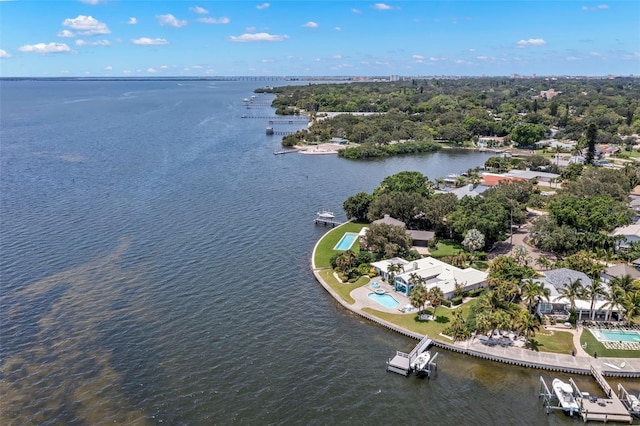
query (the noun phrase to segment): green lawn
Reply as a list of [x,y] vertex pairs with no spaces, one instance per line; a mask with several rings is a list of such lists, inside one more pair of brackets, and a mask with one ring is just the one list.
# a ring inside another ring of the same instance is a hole
[[[336,253],[341,253],[341,251],[335,250],[333,249],[346,232],[353,232],[357,233],[368,224],[349,222],[338,227],[332,230],[322,238],[317,247],[314,260],[316,268],[330,267],[330,258]],[[357,253],[359,252],[359,242],[357,239],[351,249],[351,250]]]
[[[452,320],[455,309],[450,309],[443,307],[439,307],[436,312],[437,314],[437,319],[433,321],[420,321],[417,314],[394,314],[383,312],[370,308],[363,308],[364,311],[388,322],[420,334],[424,334],[441,339],[444,337],[438,335],[446,328]],[[463,317],[467,317],[471,306],[475,303],[475,299],[461,305],[457,308],[462,310]],[[424,312],[433,314],[433,309],[428,309]]]
[[355,300],[350,296],[350,292],[357,288],[367,284],[370,280],[369,277],[363,276],[358,279],[355,283],[343,283],[336,279],[332,272],[335,272],[331,269],[327,269],[319,272],[323,280],[345,301],[349,304],[355,303]]
[[442,240],[437,243],[437,247],[429,249],[431,256],[438,259],[447,256],[451,256],[456,255],[465,250],[459,243],[447,240]]
[[628,350],[606,349],[603,344],[598,341],[588,329],[584,329],[579,340],[584,348],[585,342],[587,345],[585,351],[593,356],[594,352],[597,352],[598,356],[607,357],[630,358],[640,358],[640,351],[636,350]]
[[574,349],[572,332],[560,331],[547,332],[543,329],[535,334],[531,339],[529,346],[532,350],[546,352],[564,354],[571,354]]

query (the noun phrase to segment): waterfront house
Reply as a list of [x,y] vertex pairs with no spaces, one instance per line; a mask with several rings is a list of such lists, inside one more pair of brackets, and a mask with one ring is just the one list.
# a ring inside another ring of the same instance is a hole
[[407,234],[411,237],[412,241],[412,246],[417,247],[428,247],[428,243],[435,237],[435,233],[433,231],[413,230],[406,230],[406,224],[402,221],[394,218],[387,214],[385,214],[383,218],[373,221],[372,224],[385,224],[393,226],[397,226],[405,228]]
[[623,247],[628,247],[631,243],[640,241],[640,221],[636,222],[636,223],[622,227],[616,228],[610,235],[615,237],[619,237],[622,239],[618,244],[618,248]]
[[[542,284],[545,288],[549,290],[549,301],[543,300],[537,305],[537,313],[541,316],[548,316],[554,318],[558,321],[563,321],[568,318],[571,305],[571,301],[565,297],[561,297],[562,289],[567,285],[579,279],[581,283],[584,287],[590,285],[592,281],[587,275],[582,272],[566,268],[560,268],[544,272],[544,277],[534,280],[534,281]],[[604,298],[597,298],[594,304],[594,319],[599,320],[611,320],[608,316],[610,312],[615,313],[618,317],[618,309],[614,306],[612,310]],[[574,302],[578,321],[589,319],[592,317],[591,304],[590,300],[576,298]],[[604,288],[608,291],[606,284]]]
[[640,280],[640,270],[626,263],[620,263],[608,267],[602,272],[600,276],[603,283],[608,284],[612,278],[616,277],[621,278],[627,275],[631,276],[635,280]]
[[391,264],[402,264],[402,270],[395,272],[393,282],[394,290],[409,296],[414,286],[419,283],[414,279],[418,276],[427,290],[436,287],[441,289],[446,300],[452,299],[457,285],[461,286],[463,290],[468,291],[485,287],[487,282],[488,273],[472,268],[462,269],[446,263],[432,257],[427,257],[410,262],[400,258],[395,258],[372,263],[372,265],[380,275],[388,279],[389,275],[388,268]]

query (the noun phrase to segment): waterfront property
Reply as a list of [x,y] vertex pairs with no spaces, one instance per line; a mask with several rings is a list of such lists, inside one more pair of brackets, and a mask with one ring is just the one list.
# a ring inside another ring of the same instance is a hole
[[[559,268],[543,272],[545,277],[534,280],[544,286],[549,292],[549,300],[540,302],[537,307],[537,313],[541,316],[545,315],[554,318],[558,321],[565,321],[568,317],[571,304],[569,299],[561,296],[562,289],[569,284],[578,280],[582,285],[586,287],[590,285],[592,281],[587,275],[582,272],[566,268]],[[590,300],[575,298],[574,303],[578,322],[584,319],[607,320],[611,320],[614,314],[617,320],[619,317],[619,308],[616,306],[611,306],[602,298],[596,299],[592,309]]]
[[359,234],[358,233],[346,232],[342,237],[338,243],[334,248],[334,250],[346,251],[347,250],[351,249],[351,248],[359,236]]
[[393,278],[394,290],[409,296],[414,286],[418,284],[415,279],[420,279],[427,290],[436,287],[441,289],[446,299],[452,299],[458,285],[466,292],[486,286],[488,273],[471,268],[462,269],[446,263],[431,257],[427,257],[411,262],[398,258],[394,258],[372,263],[372,265],[381,276],[389,280],[391,276],[389,268],[393,265],[399,265],[400,269]]

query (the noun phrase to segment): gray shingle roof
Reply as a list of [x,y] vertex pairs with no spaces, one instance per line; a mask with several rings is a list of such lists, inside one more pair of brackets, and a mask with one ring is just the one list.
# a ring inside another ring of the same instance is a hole
[[592,280],[588,276],[582,272],[577,271],[566,268],[560,268],[558,269],[550,270],[545,272],[546,281],[551,284],[558,289],[560,289],[571,282],[577,280],[575,279],[580,279],[583,286],[587,286],[591,284]]

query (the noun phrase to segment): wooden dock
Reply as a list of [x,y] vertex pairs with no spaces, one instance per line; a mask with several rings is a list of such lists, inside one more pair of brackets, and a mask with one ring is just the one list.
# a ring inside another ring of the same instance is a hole
[[333,219],[319,218],[315,218],[313,222],[317,225],[322,225],[327,226],[331,225],[333,227],[337,226],[342,224],[342,223]]
[[[579,415],[584,421],[619,422],[632,423],[633,419],[630,412],[613,390],[599,370],[591,365],[591,373],[606,395],[606,399],[594,396],[581,392],[573,379],[569,378],[569,382],[574,390],[573,394],[579,407]],[[543,398],[543,402],[548,414],[553,410],[562,410],[563,408],[554,392],[550,391],[541,375],[540,379],[541,385],[539,396]]]
[[616,394],[603,376],[601,372],[591,365],[591,373],[608,398],[584,397],[580,398],[581,414],[584,421],[621,422],[632,423],[633,418],[625,406]]

